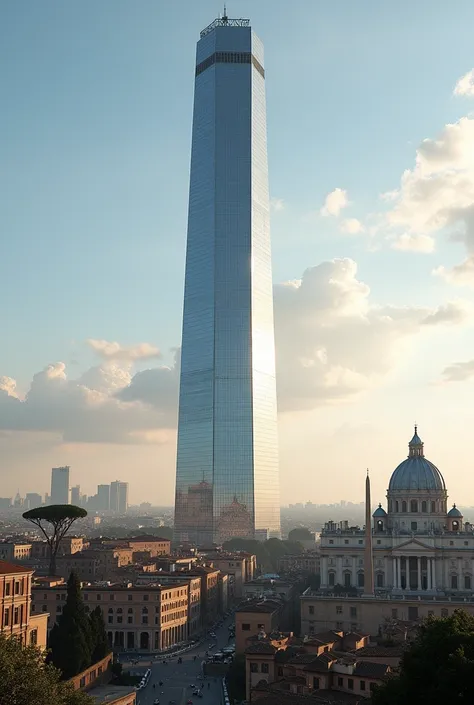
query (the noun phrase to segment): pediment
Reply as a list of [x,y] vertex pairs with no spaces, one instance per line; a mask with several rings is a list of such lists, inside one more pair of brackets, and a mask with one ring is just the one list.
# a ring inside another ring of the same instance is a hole
[[427,551],[434,552],[435,548],[417,539],[411,538],[401,544],[397,546],[392,548],[392,555],[397,553],[401,551],[404,555],[408,552],[413,551],[414,553],[420,551],[420,549]]

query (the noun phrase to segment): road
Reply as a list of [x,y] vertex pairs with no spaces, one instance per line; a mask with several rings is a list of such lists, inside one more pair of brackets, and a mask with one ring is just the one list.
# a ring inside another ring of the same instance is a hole
[[[182,664],[177,664],[178,656],[173,657],[166,665],[161,661],[153,661],[151,667],[149,658],[141,660],[135,667],[150,667],[152,672],[148,685],[137,693],[137,705],[153,705],[154,699],[159,697],[160,705],[168,705],[171,700],[175,701],[176,705],[185,705],[191,699],[194,705],[222,705],[222,679],[206,678],[202,689],[203,697],[199,698],[192,695],[194,688],[188,687],[192,684],[198,685],[198,677],[201,673],[201,666],[205,652],[211,643],[216,643],[216,640],[209,639],[188,652],[181,654]],[[217,644],[213,652],[228,645],[229,641],[229,634],[228,627],[235,619],[231,617],[224,621],[222,626],[214,630],[217,636]],[[129,663],[121,657],[121,661],[124,665],[124,670],[128,670]],[[159,681],[163,681],[163,687],[159,686]]]

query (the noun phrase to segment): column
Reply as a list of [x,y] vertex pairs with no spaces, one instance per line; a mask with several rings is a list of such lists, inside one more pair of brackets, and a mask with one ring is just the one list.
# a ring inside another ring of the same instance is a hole
[[436,590],[436,559],[434,558],[431,559],[432,569],[432,589],[435,590]]
[[400,556],[398,557],[397,558],[397,584],[399,588],[400,590],[402,586],[401,579],[401,556]]
[[328,585],[328,560],[327,556],[322,556],[321,561],[321,587],[327,587]]
[[432,560],[431,558],[427,558],[427,589],[430,590],[432,589]]
[[396,589],[399,587],[398,582],[398,566],[397,557],[393,557],[392,560],[392,584],[394,589]]
[[343,581],[342,568],[343,559],[342,556],[336,556],[336,583],[342,585],[343,585]]
[[420,592],[422,589],[421,568],[421,557],[417,557],[417,574],[418,572],[417,580],[418,586],[417,588]]

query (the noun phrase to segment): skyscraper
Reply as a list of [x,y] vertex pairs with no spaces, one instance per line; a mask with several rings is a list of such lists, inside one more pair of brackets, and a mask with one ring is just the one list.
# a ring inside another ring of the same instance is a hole
[[70,466],[63,466],[65,467],[52,468],[51,479],[51,491],[50,504],[69,504],[69,478]]
[[125,514],[128,507],[128,483],[119,481],[115,481],[110,484],[110,509],[121,514]]
[[179,408],[175,521],[175,539],[204,545],[232,537],[255,537],[266,530],[272,535],[280,535],[280,515],[276,395],[266,127],[265,76],[262,43],[251,29],[249,20],[233,20],[223,16],[203,30],[197,46],[183,324]]
[[103,510],[107,511],[110,507],[110,485],[102,484],[97,487],[97,510]]
[[71,488],[71,504],[75,505],[76,506],[80,506],[81,504],[81,498],[80,487],[81,486],[77,485]]

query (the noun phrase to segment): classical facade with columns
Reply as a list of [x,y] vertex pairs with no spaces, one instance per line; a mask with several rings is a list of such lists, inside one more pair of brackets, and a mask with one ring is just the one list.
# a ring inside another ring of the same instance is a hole
[[[474,537],[473,526],[465,520],[455,504],[448,510],[446,485],[439,469],[425,457],[423,444],[415,426],[415,432],[409,444],[409,456],[394,470],[389,483],[386,508],[381,505],[373,512],[370,530],[347,526],[347,522],[326,524],[321,535],[321,591],[333,592],[337,585],[364,594],[365,572],[372,568],[374,589],[369,592],[381,595],[421,595],[470,596],[474,585]],[[365,548],[370,542],[373,568],[369,567]]]

